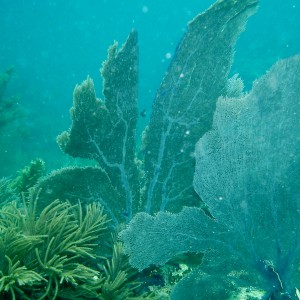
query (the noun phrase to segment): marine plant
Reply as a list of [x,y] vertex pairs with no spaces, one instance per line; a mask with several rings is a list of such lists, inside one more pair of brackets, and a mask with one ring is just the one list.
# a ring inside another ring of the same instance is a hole
[[76,203],[78,198],[84,201],[96,200],[100,202],[111,219],[117,224],[130,221],[136,212],[141,211],[152,213],[165,210],[179,212],[183,206],[202,206],[202,201],[193,188],[193,172],[195,164],[194,151],[195,144],[200,137],[211,128],[213,115],[218,97],[227,92],[228,77],[236,40],[243,30],[248,17],[256,10],[257,0],[238,1],[234,0],[219,0],[205,12],[197,16],[189,23],[186,33],[177,48],[173,59],[157,92],[149,125],[144,131],[142,145],[142,157],[137,158],[135,141],[137,118],[138,48],[136,31],[132,31],[124,45],[119,50],[117,43],[109,48],[107,60],[103,64],[101,73],[103,78],[103,100],[96,97],[93,80],[89,78],[75,87],[71,112],[72,123],[71,128],[60,135],[57,140],[60,147],[64,152],[72,156],[96,160],[98,167],[72,167],[55,171],[37,185],[36,191],[41,191],[41,197],[46,204],[56,198],[63,199]]

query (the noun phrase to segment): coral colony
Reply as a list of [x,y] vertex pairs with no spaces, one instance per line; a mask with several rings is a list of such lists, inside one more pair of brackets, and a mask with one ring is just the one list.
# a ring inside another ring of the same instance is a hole
[[[136,31],[132,31],[121,49],[116,43],[109,48],[107,60],[103,63],[102,70],[104,100],[96,97],[93,81],[90,77],[75,87],[71,115],[71,128],[58,136],[57,141],[62,151],[72,156],[93,160],[95,165],[69,167],[54,171],[50,175],[41,177],[42,163],[33,163],[16,180],[0,181],[1,195],[6,204],[1,207],[0,274],[0,296],[16,299],[281,299],[300,299],[300,248],[300,177],[300,122],[300,55],[277,62],[268,72],[254,83],[251,91],[245,92],[242,80],[236,75],[229,78],[235,43],[258,4],[258,0],[219,0],[206,11],[196,17],[190,22],[156,94],[149,124],[143,134],[141,150],[136,151],[136,128],[139,115],[144,116],[146,111],[139,112],[137,106],[138,66],[138,37]],[[17,189],[17,194],[23,193],[23,201],[11,200]],[[39,176],[35,176],[34,167],[40,170]]]

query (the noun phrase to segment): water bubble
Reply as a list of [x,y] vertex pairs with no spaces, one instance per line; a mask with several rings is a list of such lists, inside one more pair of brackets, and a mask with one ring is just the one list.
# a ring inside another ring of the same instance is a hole
[[170,52],[169,52],[165,54],[166,59],[170,59],[172,55],[171,54]]
[[149,9],[148,6],[143,6],[142,9],[143,14],[144,13],[148,13]]

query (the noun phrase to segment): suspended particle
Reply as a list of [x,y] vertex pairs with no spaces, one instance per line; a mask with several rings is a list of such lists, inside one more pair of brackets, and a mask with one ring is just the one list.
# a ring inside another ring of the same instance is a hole
[[143,14],[144,13],[148,13],[149,9],[148,6],[143,6],[142,9]]
[[169,52],[165,54],[165,58],[168,59],[170,59],[172,56],[170,52]]

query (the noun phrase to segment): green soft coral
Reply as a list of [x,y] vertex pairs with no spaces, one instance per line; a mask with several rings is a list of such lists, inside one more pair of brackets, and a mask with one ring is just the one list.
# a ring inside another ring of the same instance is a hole
[[99,204],[91,203],[85,206],[79,204],[75,205],[57,200],[48,205],[39,214],[36,201],[31,197],[29,203],[21,206],[15,202],[11,202],[0,208],[0,297],[7,299],[122,299],[137,299],[149,296],[138,289],[140,284],[137,280],[136,272],[129,266],[127,257],[123,254],[121,242],[116,243],[112,251],[99,246],[105,243],[112,243],[109,233],[107,216],[103,213],[103,209]]
[[14,189],[19,194],[26,192],[35,185],[40,178],[44,175],[45,175],[45,162],[41,159],[36,159],[31,161],[28,165],[18,172],[18,176],[14,179],[11,182],[11,188]]

